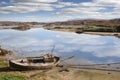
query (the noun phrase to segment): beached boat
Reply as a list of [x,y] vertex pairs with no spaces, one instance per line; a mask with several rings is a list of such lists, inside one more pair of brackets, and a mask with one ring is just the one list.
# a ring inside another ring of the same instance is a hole
[[30,69],[49,69],[55,66],[59,63],[60,59],[58,56],[54,56],[51,54],[45,54],[44,56],[36,57],[28,57],[20,59],[10,60],[9,59],[9,64],[10,68],[15,69],[23,70]]

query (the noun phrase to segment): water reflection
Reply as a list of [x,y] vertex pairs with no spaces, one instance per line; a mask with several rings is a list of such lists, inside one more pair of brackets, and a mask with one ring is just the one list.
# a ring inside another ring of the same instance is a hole
[[43,28],[39,28],[37,29],[33,29],[25,31],[7,30],[0,30],[0,44],[4,47],[13,50],[16,54],[18,56],[37,56],[44,53],[49,52],[50,52],[54,44],[55,46],[56,44],[55,53],[58,55],[62,57],[66,58],[73,55],[76,56],[72,59],[67,61],[69,62],[73,62],[78,64],[82,64],[99,63],[103,63],[116,62],[120,62],[120,43],[120,39],[115,37],[109,36],[87,35],[89,34],[79,34],[67,32],[52,31],[41,29]]

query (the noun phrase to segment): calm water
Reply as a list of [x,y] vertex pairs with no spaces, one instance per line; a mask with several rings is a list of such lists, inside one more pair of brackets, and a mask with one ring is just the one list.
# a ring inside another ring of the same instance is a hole
[[86,34],[79,34],[67,32],[53,31],[47,30],[40,28],[36,28],[38,29],[33,29],[25,31],[11,30],[12,29],[6,30],[0,30],[0,45],[4,46],[3,47],[14,51],[15,53],[14,57],[23,56],[37,56],[41,54],[43,54],[47,52],[50,52],[53,46],[55,45],[55,48],[54,53],[57,55],[62,57],[62,59],[64,59],[71,56],[76,56],[70,60],[68,60],[68,62],[72,62],[76,64],[82,64],[99,63],[105,63],[116,62],[120,62],[120,39],[115,37],[109,36],[90,35]]

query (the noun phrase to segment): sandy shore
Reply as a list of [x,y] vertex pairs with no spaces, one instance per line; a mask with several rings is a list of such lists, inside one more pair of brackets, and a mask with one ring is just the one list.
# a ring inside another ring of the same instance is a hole
[[0,74],[21,74],[26,75],[26,78],[23,80],[119,80],[120,78],[120,72],[108,71],[95,70],[85,69],[69,68],[67,69],[70,71],[64,71],[60,72],[61,68],[54,68],[50,70],[41,70],[25,71],[11,71],[7,72],[9,71],[4,72],[0,72]]
[[96,35],[109,36],[119,36],[120,38],[120,33],[113,32],[115,33],[109,32],[82,32],[85,34],[89,34]]
[[[83,69],[72,68],[68,68],[69,71],[67,72],[68,71],[64,71],[60,72],[60,68],[56,68],[46,71],[41,71],[35,75],[27,78],[29,79],[27,80],[119,80],[120,78],[120,72],[106,71],[95,70]],[[30,72],[29,73],[30,75]]]
[[[86,67],[86,70],[84,66],[84,68],[79,67],[75,68],[76,67],[72,67],[68,66],[70,67],[55,67],[51,69],[45,70],[35,70],[23,71],[13,70],[12,68],[12,70],[6,67],[7,68],[0,68],[0,74],[21,74],[26,76],[27,77],[23,80],[119,80],[120,78],[120,70],[117,71],[113,70],[108,70],[92,69],[87,69]],[[112,64],[111,67],[113,67]],[[105,69],[105,64],[104,67]],[[111,66],[107,66],[109,67]],[[107,68],[109,69],[111,68]],[[98,68],[98,65],[97,66]]]

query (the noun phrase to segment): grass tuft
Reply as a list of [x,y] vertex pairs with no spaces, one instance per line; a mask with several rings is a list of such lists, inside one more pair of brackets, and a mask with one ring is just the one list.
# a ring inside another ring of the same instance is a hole
[[19,74],[4,74],[6,73],[2,74],[4,73],[0,74],[0,80],[25,80],[25,75]]

